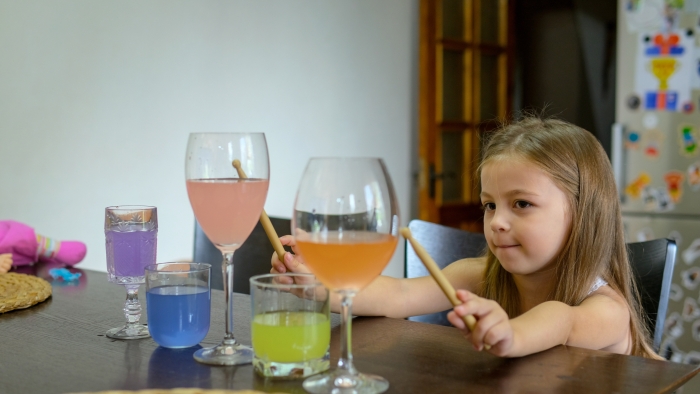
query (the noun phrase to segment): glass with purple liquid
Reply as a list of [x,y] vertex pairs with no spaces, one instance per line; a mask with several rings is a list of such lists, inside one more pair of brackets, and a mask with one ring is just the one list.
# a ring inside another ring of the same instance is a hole
[[124,326],[111,329],[106,332],[107,337],[119,339],[135,339],[146,338],[150,336],[148,327],[140,323],[142,309],[138,297],[138,290],[140,285],[145,283],[145,267],[156,262],[157,236],[158,227],[156,207],[148,206],[125,205],[106,207],[105,212],[105,227],[106,249],[108,276],[110,282],[126,286],[127,294],[124,310],[126,321]]

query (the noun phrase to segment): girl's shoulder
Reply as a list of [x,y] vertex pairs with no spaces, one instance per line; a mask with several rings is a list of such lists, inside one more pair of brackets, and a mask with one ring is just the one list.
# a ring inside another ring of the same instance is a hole
[[582,304],[605,302],[611,310],[608,311],[613,311],[617,310],[619,312],[627,313],[629,309],[629,306],[624,296],[612,287],[606,282],[597,281],[592,287],[587,297],[583,300]]
[[478,257],[476,258],[468,258],[455,261],[443,269],[443,272],[452,285],[458,289],[465,289],[473,292],[477,291],[483,280],[486,264],[486,257]]

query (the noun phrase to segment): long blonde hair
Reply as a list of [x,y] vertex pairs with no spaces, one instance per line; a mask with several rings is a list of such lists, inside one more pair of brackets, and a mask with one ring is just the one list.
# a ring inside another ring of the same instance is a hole
[[[497,158],[512,157],[525,159],[542,169],[568,197],[572,222],[570,234],[556,262],[556,285],[549,298],[573,306],[579,305],[587,296],[590,288],[597,277],[602,277],[616,291],[623,296],[629,305],[633,355],[658,358],[649,345],[649,332],[643,321],[643,316],[627,253],[617,191],[610,163],[601,145],[590,132],[561,120],[526,117],[522,120],[505,126],[492,133],[485,145],[478,174],[486,163]],[[511,318],[520,314],[519,295],[511,274],[504,269],[491,251],[486,250],[486,269],[481,293],[483,297],[495,300],[502,306]]]

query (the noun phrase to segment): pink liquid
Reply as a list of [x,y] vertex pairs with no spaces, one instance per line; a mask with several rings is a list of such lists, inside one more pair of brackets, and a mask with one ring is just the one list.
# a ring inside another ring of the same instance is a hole
[[269,185],[269,180],[228,178],[228,179],[204,179],[187,180],[186,184],[189,198],[194,214],[203,230],[212,242],[223,250],[235,250],[242,244],[251,233],[257,222],[263,209]]

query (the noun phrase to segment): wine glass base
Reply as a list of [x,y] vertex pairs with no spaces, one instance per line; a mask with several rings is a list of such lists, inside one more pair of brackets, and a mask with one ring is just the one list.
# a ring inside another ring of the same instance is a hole
[[323,394],[327,393],[336,394],[376,394],[384,392],[389,389],[389,382],[385,379],[379,376],[375,375],[359,373],[356,375],[349,375],[344,371],[336,369],[325,373],[307,378],[303,383],[303,388],[308,392],[314,394]]
[[147,326],[140,324],[134,324],[126,326],[111,329],[106,332],[106,336],[113,339],[120,339],[124,340],[133,339],[139,339],[148,338],[151,336]]
[[194,353],[195,360],[201,363],[212,365],[239,365],[252,363],[253,357],[253,352],[252,348],[237,343],[232,345],[228,345],[223,343],[213,347],[200,349]]

